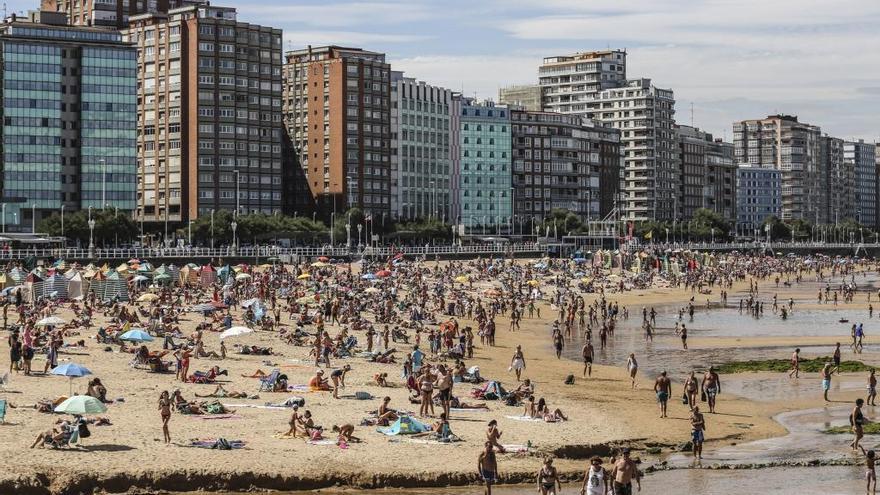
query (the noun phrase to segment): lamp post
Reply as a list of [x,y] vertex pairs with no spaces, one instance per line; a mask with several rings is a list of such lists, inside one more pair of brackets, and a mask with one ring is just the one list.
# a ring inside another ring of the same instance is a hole
[[351,248],[351,216],[350,211],[347,215],[346,226],[345,225],[346,235],[346,248],[349,249]]
[[232,250],[233,254],[237,254],[237,238],[236,234],[238,223],[234,220],[233,220],[230,225],[233,231],[233,235]]
[[[67,205],[62,204],[61,207],[61,233],[62,239],[64,236],[64,216],[65,206]],[[5,223],[5,218],[4,220],[4,225]]]
[[361,245],[361,235],[363,227],[363,224],[357,224],[358,236],[358,247],[362,246]]
[[711,228],[711,242],[714,246],[715,241],[714,234],[715,236],[715,227]]
[[667,228],[665,229],[666,239],[666,243],[668,246],[669,242],[669,229]]
[[[331,248],[335,246],[334,225],[336,212],[334,211],[332,213],[331,211],[330,233],[330,240]],[[334,198],[334,208],[335,210],[335,196]]]
[[214,248],[214,218],[215,210],[211,208],[210,215],[210,224],[211,246],[212,251]]
[[35,214],[36,204],[34,203],[32,203],[32,234],[35,234],[35,222],[36,218]]
[[235,217],[237,218],[240,208],[240,170],[233,170],[234,174],[236,178],[236,204]]
[[106,159],[100,159],[99,162],[101,166],[102,172],[102,210],[106,205]]
[[191,248],[192,246],[192,226],[193,222],[191,219],[188,224],[188,243]]
[[92,258],[94,257],[94,247],[93,236],[95,224],[95,220],[91,216],[92,207],[90,205],[88,212],[88,219],[87,223],[90,230],[89,245],[88,249],[89,257]]

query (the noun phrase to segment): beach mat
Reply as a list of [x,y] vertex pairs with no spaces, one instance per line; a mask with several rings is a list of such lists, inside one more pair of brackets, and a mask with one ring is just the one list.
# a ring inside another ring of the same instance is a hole
[[527,416],[511,416],[507,415],[509,416],[505,416],[506,418],[519,421],[528,422],[539,422],[543,423],[545,421],[541,418],[534,418]]

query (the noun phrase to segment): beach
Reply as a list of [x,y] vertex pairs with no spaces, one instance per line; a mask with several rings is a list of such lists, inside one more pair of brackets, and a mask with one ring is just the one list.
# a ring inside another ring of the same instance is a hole
[[[104,416],[113,424],[89,427],[92,434],[79,449],[29,449],[37,433],[51,428],[58,416],[27,408],[41,399],[67,395],[68,381],[64,377],[14,374],[0,395],[12,405],[0,430],[0,453],[6,461],[0,477],[0,493],[45,494],[140,491],[180,491],[305,490],[338,486],[365,488],[394,487],[435,487],[476,483],[476,459],[483,446],[487,421],[498,420],[502,444],[532,447],[525,453],[497,455],[503,483],[532,481],[544,455],[557,456],[556,465],[567,480],[580,476],[590,455],[609,456],[615,447],[632,446],[648,465],[658,459],[643,450],[658,447],[667,455],[690,439],[689,410],[680,403],[682,375],[675,374],[669,418],[659,419],[653,382],[657,376],[640,373],[635,390],[631,389],[625,361],[594,365],[591,378],[581,378],[581,362],[556,358],[551,345],[550,326],[557,315],[549,303],[540,302],[542,318],[523,318],[519,331],[508,331],[508,316],[497,316],[496,347],[478,345],[468,364],[479,366],[481,375],[513,390],[517,381],[508,369],[515,346],[522,346],[527,364],[522,376],[534,382],[536,395],[567,414],[569,422],[521,421],[522,407],[509,407],[498,401],[488,401],[489,411],[452,411],[450,422],[453,432],[464,441],[449,444],[382,435],[360,421],[388,395],[394,409],[418,411],[418,405],[408,403],[399,364],[378,364],[354,357],[332,363],[334,368],[351,365],[339,400],[326,391],[259,392],[259,379],[244,377],[280,368],[292,384],[305,385],[316,372],[308,347],[284,344],[274,332],[258,331],[226,342],[271,347],[281,355],[262,356],[230,354],[225,360],[193,359],[189,370],[205,370],[217,364],[229,374],[217,378],[226,390],[260,395],[258,399],[219,399],[233,414],[213,418],[175,414],[170,418],[171,445],[163,444],[158,399],[161,391],[180,389],[184,397],[213,392],[215,385],[175,382],[173,374],[159,374],[129,367],[133,355],[94,341],[95,328],[107,323],[98,315],[90,328],[64,341],[85,340],[85,347],[61,351],[58,363],[74,362],[88,367],[106,385],[108,399],[121,400],[108,405]],[[772,418],[777,414],[816,405],[815,396],[765,401],[723,394],[719,395],[719,413],[708,417],[707,448],[782,436],[787,430]],[[332,441],[314,445],[302,439],[278,438],[287,428],[290,408],[262,408],[292,396],[301,396],[317,422],[329,430],[330,425],[350,423],[363,442],[340,447]],[[670,310],[687,304],[693,294],[685,289],[654,287],[605,296],[630,310],[630,321],[621,323],[617,333],[638,332],[642,306]],[[804,338],[767,336],[700,338],[696,331],[691,341],[692,349],[783,347],[804,344]],[[244,440],[245,449],[228,451],[187,447],[189,439]],[[185,313],[178,324],[187,335],[204,319],[199,313]],[[779,291],[781,297],[813,298],[812,289],[794,287]],[[394,388],[379,387],[371,380],[375,374],[386,372]],[[218,334],[207,332],[204,338],[205,349],[218,350]],[[468,400],[472,384],[455,383],[454,394]],[[839,337],[808,337],[809,345],[828,346]],[[745,282],[738,282],[728,291],[732,300],[748,290]],[[73,379],[73,391],[84,392],[89,377]],[[859,312],[866,305],[858,300],[837,310]],[[850,401],[864,390],[843,390],[839,397]],[[74,315],[63,306],[53,313],[66,321]],[[412,350],[411,344],[395,343],[400,355]],[[662,362],[643,363],[643,370],[664,368]],[[231,313],[237,323],[245,310],[237,306]],[[356,400],[355,392],[368,392],[374,399]],[[44,360],[37,356],[32,368],[42,371]],[[162,348],[160,338],[149,344],[150,350]],[[563,383],[569,373],[576,377],[573,385]],[[598,295],[583,294],[588,305]],[[327,329],[333,335],[340,327],[328,324]],[[761,284],[762,290],[771,290],[769,280]],[[463,327],[475,322],[458,318]],[[6,339],[0,345],[8,357]],[[692,328],[699,328],[699,311]],[[788,348],[777,356],[787,357]]]

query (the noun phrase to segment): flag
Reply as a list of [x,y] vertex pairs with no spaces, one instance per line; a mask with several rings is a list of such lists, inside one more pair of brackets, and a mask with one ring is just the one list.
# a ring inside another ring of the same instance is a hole
[[644,235],[644,238],[647,240],[651,240],[653,235],[653,231],[650,231]]
[[372,214],[367,214],[365,217],[365,222],[369,222],[372,221]]

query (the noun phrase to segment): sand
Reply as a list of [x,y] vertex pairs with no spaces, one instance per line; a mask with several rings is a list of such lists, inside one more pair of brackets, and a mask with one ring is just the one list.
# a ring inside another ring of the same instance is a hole
[[[528,481],[541,464],[536,456],[551,454],[567,456],[556,463],[565,476],[575,476],[584,468],[584,458],[593,453],[607,454],[609,446],[677,445],[690,439],[688,412],[673,393],[668,420],[659,418],[652,386],[654,377],[640,376],[638,389],[632,391],[624,366],[594,366],[592,379],[580,379],[582,364],[555,358],[549,343],[549,324],[556,314],[545,304],[541,320],[524,318],[521,331],[509,332],[507,317],[498,318],[497,347],[479,348],[467,365],[479,365],[483,376],[499,380],[508,388],[515,388],[515,377],[507,370],[514,347],[522,344],[528,365],[523,375],[535,381],[537,397],[545,397],[552,408],[561,407],[571,421],[553,424],[508,419],[522,410],[491,401],[489,412],[452,413],[452,430],[465,441],[448,446],[391,440],[370,427],[357,426],[384,394],[392,398],[391,407],[413,410],[400,383],[400,365],[373,364],[357,358],[333,362],[334,366],[352,365],[343,395],[365,390],[378,398],[371,400],[333,399],[329,393],[259,393],[259,400],[224,399],[225,404],[265,404],[301,394],[319,424],[353,423],[364,442],[342,449],[334,445],[310,445],[300,439],[279,439],[274,436],[286,430],[289,411],[238,407],[234,418],[209,420],[173,414],[170,425],[173,444],[163,445],[157,400],[161,391],[179,388],[187,399],[213,391],[214,385],[180,384],[172,374],[154,374],[130,368],[131,354],[107,352],[83,331],[88,348],[60,354],[60,363],[73,362],[87,366],[106,384],[109,398],[124,398],[124,402],[112,404],[105,416],[114,423],[110,426],[93,426],[82,450],[28,449],[37,432],[48,430],[58,417],[23,407],[43,397],[53,398],[68,392],[67,378],[17,375],[0,395],[18,408],[8,410],[7,425],[0,426],[0,451],[5,463],[0,475],[0,493],[40,494],[80,493],[97,487],[111,492],[141,489],[145,491],[236,490],[259,489],[291,490],[327,487],[438,486],[475,482],[476,458],[484,443],[486,422],[497,418],[505,444],[533,444],[532,455],[499,455],[500,474],[506,483]],[[308,348],[283,345],[273,333],[258,332],[233,341],[272,347],[284,356],[241,356],[232,354],[225,360],[193,359],[190,370],[206,369],[216,364],[228,370],[229,377],[222,377],[226,390],[258,393],[259,381],[241,375],[278,367],[290,377],[290,384],[305,384],[315,371],[307,358]],[[799,402],[759,402],[722,395],[719,399],[719,414],[708,416],[707,450],[714,444],[738,442],[784,434],[784,429],[770,418],[778,412],[799,407]],[[641,305],[685,305],[692,293],[679,289],[653,289],[608,296],[630,308],[631,318],[638,319]],[[247,441],[245,450],[217,451],[184,447],[189,439],[218,437]],[[693,345],[763,346],[761,339],[744,339],[729,343],[719,339],[693,340]],[[376,372],[387,372],[397,388],[380,388],[369,383]],[[203,318],[191,313],[181,327],[189,331]],[[217,350],[219,338],[214,334],[206,336],[206,349]],[[472,386],[456,383],[455,394],[466,398]],[[88,378],[74,380],[74,389],[84,393]],[[570,373],[578,377],[574,385],[564,385],[564,377]],[[42,371],[44,360],[37,356],[32,367]],[[64,319],[72,315],[66,310],[56,313]],[[729,291],[732,298],[744,285]],[[241,310],[232,313],[240,324]],[[5,338],[0,348],[8,356]],[[157,340],[149,348],[161,348]],[[589,303],[597,296],[585,295]]]

